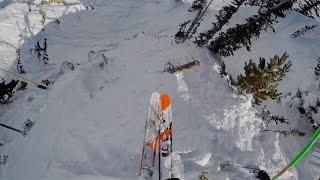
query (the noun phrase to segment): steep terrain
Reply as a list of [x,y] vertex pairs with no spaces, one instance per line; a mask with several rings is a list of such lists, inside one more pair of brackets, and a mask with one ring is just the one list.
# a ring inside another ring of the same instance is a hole
[[[180,155],[185,179],[197,179],[201,171],[207,171],[209,179],[253,179],[252,175],[241,169],[232,169],[228,171],[219,171],[219,164],[226,161],[236,162],[245,165],[259,166],[273,176],[294,155],[310,135],[300,138],[294,137],[284,138],[277,134],[261,132],[265,125],[257,115],[258,110],[252,106],[251,98],[231,91],[224,79],[220,77],[219,70],[221,59],[214,57],[206,48],[199,48],[190,41],[179,45],[173,41],[179,25],[193,15],[188,12],[189,4],[166,0],[98,0],[96,1],[82,1],[77,4],[68,5],[56,4],[37,6],[24,3],[13,3],[0,10],[0,41],[1,67],[16,73],[16,50],[21,46],[21,60],[27,77],[37,82],[46,79],[53,83],[46,92],[29,84],[26,90],[15,94],[12,103],[1,107],[0,122],[16,127],[21,127],[23,122],[29,118],[37,122],[25,138],[7,129],[0,129],[0,140],[6,145],[0,148],[0,153],[9,155],[8,163],[0,166],[0,179],[8,180],[67,179],[138,179],[137,173],[142,145],[146,109],[152,91],[168,92],[173,98],[174,136],[174,151]],[[319,27],[310,39],[290,39],[287,33],[296,31],[297,24],[304,25],[306,21],[314,22],[296,13],[292,12],[287,15],[289,20],[281,22],[277,25],[277,35],[269,32],[263,34],[263,38],[256,41],[251,54],[242,49],[233,57],[225,59],[228,69],[235,76],[243,71],[244,62],[261,56],[268,57],[287,51],[293,64],[293,69],[286,79],[288,83],[280,84],[283,91],[294,89],[299,86],[310,87],[312,82],[305,82],[313,73],[314,59],[320,56],[318,49],[320,34]],[[316,155],[310,157],[299,165],[297,169],[285,175],[285,179],[312,179],[319,178],[319,162]],[[201,65],[190,70],[173,74],[163,72],[169,60],[181,64],[195,59],[201,61]],[[47,39],[49,64],[44,64],[31,49],[39,41],[41,45]],[[207,14],[207,18],[200,29],[210,25],[212,17],[223,5],[222,1],[216,1]],[[237,23],[255,8],[244,8],[230,25]],[[6,79],[12,78],[9,74],[1,72]],[[306,124],[301,124],[304,130],[308,129]],[[69,69],[72,63],[75,70]],[[320,150],[314,150],[315,154]]]

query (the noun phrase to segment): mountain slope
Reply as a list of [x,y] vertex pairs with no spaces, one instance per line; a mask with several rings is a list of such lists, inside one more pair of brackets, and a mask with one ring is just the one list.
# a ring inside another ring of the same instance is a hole
[[[272,175],[285,165],[286,161],[295,151],[281,149],[281,138],[277,135],[260,133],[264,123],[256,116],[257,110],[253,108],[249,97],[233,93],[219,74],[219,60],[214,57],[205,49],[199,48],[190,42],[175,45],[173,36],[177,31],[179,23],[184,21],[188,14],[188,5],[173,1],[141,0],[109,0],[90,2],[85,1],[81,3],[95,6],[94,10],[85,10],[85,6],[80,4],[68,7],[60,5],[31,6],[31,14],[26,4],[13,3],[0,12],[7,13],[10,18],[10,12],[21,12],[17,18],[22,21],[21,25],[26,38],[21,43],[22,52],[21,57],[26,76],[38,82],[47,79],[54,82],[46,92],[31,86],[23,93],[17,94],[13,103],[3,107],[0,121],[19,128],[28,117],[37,122],[26,138],[5,129],[1,129],[0,138],[7,145],[0,149],[2,154],[10,154],[7,164],[0,166],[0,177],[5,180],[70,179],[136,179],[142,143],[146,110],[150,96],[153,91],[168,92],[173,99],[174,135],[174,151],[180,155],[184,168],[185,179],[197,179],[201,171],[208,171],[209,179],[254,179],[251,175],[241,170],[226,172],[218,171],[219,163],[229,160],[240,163],[258,166]],[[183,63],[193,59],[200,60],[202,65],[186,72],[171,74],[163,72],[167,62],[172,59],[177,63]],[[35,53],[30,54],[30,49],[39,41],[41,45],[47,38],[49,63],[45,66]],[[8,21],[0,20],[0,27],[10,31],[5,25],[12,27],[16,33],[8,37],[2,34],[1,38],[9,40],[16,48],[20,45],[17,39],[20,33],[15,24],[15,20]],[[3,52],[10,52],[6,59],[8,64],[4,67],[16,73],[15,50],[0,43]],[[306,164],[298,175],[307,179],[317,177]],[[49,16],[43,30],[39,8]],[[61,64],[66,61],[76,66],[73,71]],[[286,174],[287,179],[298,176],[296,171]],[[241,67],[244,61],[238,61],[235,66]],[[208,14],[216,14],[217,10],[211,9]],[[242,51],[241,56],[245,61],[247,56]],[[55,18],[59,19],[58,25]],[[4,74],[7,79],[9,74]]]

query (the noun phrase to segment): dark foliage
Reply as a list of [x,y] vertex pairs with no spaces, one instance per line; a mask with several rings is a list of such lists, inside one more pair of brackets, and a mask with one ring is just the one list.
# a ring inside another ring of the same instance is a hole
[[[192,38],[192,37],[197,31],[198,27],[199,27],[203,17],[213,0],[210,0],[210,1],[207,5],[203,4],[204,8],[201,8],[196,11],[198,11],[196,17],[191,21],[192,20],[187,21],[180,25],[180,29],[179,30],[175,35],[175,39],[176,43],[182,43],[186,41],[188,39]],[[187,29],[187,26],[190,22],[190,25]],[[205,1],[200,1],[203,2]]]
[[292,38],[296,38],[300,36],[304,36],[309,33],[313,31],[316,26],[317,28],[317,25],[313,25],[309,26],[307,25],[302,28],[294,32],[291,36]]
[[195,0],[192,4],[191,9],[188,11],[192,12],[197,10],[201,10],[200,11],[204,9],[207,2],[207,0]]
[[175,35],[175,39],[177,43],[181,42],[184,38],[186,35],[186,29],[187,25],[192,21],[190,20],[187,21],[179,25],[180,27],[178,31]]
[[258,65],[250,59],[249,63],[245,63],[244,71],[245,69],[245,75],[239,75],[237,85],[238,89],[242,92],[249,93],[253,95],[254,102],[259,105],[261,101],[269,99],[267,98],[276,99],[280,94],[276,89],[278,84],[286,74],[289,70],[291,66],[291,62],[286,62],[289,56],[285,52],[281,57],[277,56],[277,55],[270,59],[270,63],[266,64],[266,60],[264,58],[260,58],[260,61]]
[[195,43],[199,46],[203,46],[207,44],[213,37],[217,32],[221,30],[223,26],[227,24],[232,17],[238,10],[240,7],[246,0],[234,0],[231,4],[224,7],[219,11],[219,15],[216,15],[217,22],[212,23],[213,25],[213,27],[207,31],[203,33],[199,33],[201,34],[196,38]]
[[37,55],[39,61],[41,61],[45,64],[48,64],[49,58],[48,59],[47,48],[47,40],[45,37],[44,41],[43,46],[42,48],[39,41],[38,41],[35,46],[34,51]]
[[19,74],[26,74],[26,72],[23,68],[23,66],[21,60],[21,48],[18,48],[16,52],[17,54],[17,70]]
[[210,43],[209,48],[211,51],[222,56],[226,57],[234,54],[234,52],[244,46],[249,52],[252,44],[252,38],[254,37],[259,38],[262,30],[266,30],[270,28],[274,30],[272,24],[279,18],[284,18],[285,16],[284,12],[289,9],[291,9],[293,4],[292,0],[285,0],[280,3],[264,11],[260,11],[258,15],[255,15],[246,19],[246,24],[238,24],[234,27],[229,29],[225,32],[221,32],[215,40]]
[[226,80],[228,84],[231,89],[232,90],[237,92],[237,89],[234,87],[238,84],[237,83],[232,77],[231,74],[229,74],[226,68],[226,66],[224,62],[223,62],[220,68],[219,67],[219,72],[220,76]]
[[303,0],[303,1],[299,3],[299,9],[298,7],[297,11],[307,16],[312,18],[319,17],[320,17],[320,0]]
[[221,77],[226,77],[228,74],[228,72],[227,72],[225,63],[223,62],[219,70],[219,73]]
[[271,112],[267,109],[267,105],[266,107],[265,105],[261,113],[262,114],[258,114],[259,117],[268,124],[272,122],[275,122],[276,126],[278,123],[283,124],[289,124],[289,120],[282,116],[271,115]]
[[[320,101],[319,97],[311,104],[310,105],[306,105],[305,99],[308,95],[309,92],[307,91],[301,91],[299,88],[298,90],[294,97],[292,97],[292,100],[297,99],[298,99],[298,104],[295,106],[300,114],[309,122],[314,130],[316,130],[320,125],[316,123],[316,121],[314,118],[314,116],[318,114],[320,106]],[[289,106],[292,107],[292,106],[293,105]]]
[[268,7],[266,8],[272,7],[281,2],[283,0],[247,0],[246,3],[246,5],[255,6],[260,6],[261,8]]
[[288,135],[297,136],[301,136],[299,137],[305,136],[305,133],[297,129],[285,130],[269,130],[267,129],[262,131],[268,132],[272,131],[271,132],[279,133],[285,136],[286,138]]

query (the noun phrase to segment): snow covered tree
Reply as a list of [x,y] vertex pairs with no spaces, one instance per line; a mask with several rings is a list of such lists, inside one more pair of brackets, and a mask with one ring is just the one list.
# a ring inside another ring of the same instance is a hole
[[312,18],[319,17],[320,17],[320,0],[303,0],[303,1],[299,3],[299,9],[298,7],[297,11],[307,16]]
[[283,0],[283,1],[274,6],[269,8],[265,10],[260,11],[259,14],[250,17],[246,19],[246,24],[238,24],[234,27],[229,29],[225,32],[221,32],[215,40],[210,43],[209,48],[211,51],[222,56],[226,57],[234,54],[234,52],[242,47],[246,47],[249,52],[251,47],[253,37],[259,38],[261,30],[266,30],[270,28],[274,31],[272,24],[277,21],[278,18],[284,18],[285,16],[284,12],[287,10],[292,8],[293,2],[292,0]]
[[286,62],[289,56],[285,52],[281,57],[277,56],[277,55],[270,59],[270,63],[266,64],[266,60],[264,58],[260,58],[260,61],[258,65],[250,59],[249,63],[245,63],[244,71],[245,69],[245,75],[239,75],[237,85],[238,89],[242,92],[249,93],[253,95],[254,101],[256,104],[260,104],[260,102],[269,98],[276,99],[281,93],[277,93],[277,88],[278,84],[283,78],[289,70],[291,65],[290,61]]
[[199,37],[196,38],[195,43],[200,46],[203,46],[207,44],[209,40],[211,40],[214,35],[219,31],[221,30],[223,26],[227,24],[232,17],[238,10],[240,7],[246,0],[233,0],[231,4],[224,7],[219,11],[219,15],[216,15],[217,22],[211,23],[213,24],[212,28],[207,31],[203,33],[200,33]]
[[307,25],[298,30],[294,32],[291,36],[292,38],[296,38],[300,36],[304,36],[308,34],[313,31],[316,26],[317,28],[317,25]]

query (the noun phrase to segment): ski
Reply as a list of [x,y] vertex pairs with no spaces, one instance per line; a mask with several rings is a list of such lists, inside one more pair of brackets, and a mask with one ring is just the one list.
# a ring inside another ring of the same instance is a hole
[[165,93],[159,94],[161,93],[154,92],[151,97],[146,119],[145,126],[145,131],[141,158],[139,175],[142,179],[147,180],[151,180],[153,176],[155,167],[156,157],[158,157],[158,164],[159,180],[180,180],[173,172],[172,145],[172,116],[171,103],[170,96]]
[[159,145],[160,143],[159,150],[159,179],[161,180],[165,180],[173,178],[175,178],[173,173],[172,172],[173,165],[172,160],[172,117],[171,102],[170,97],[167,93],[162,93],[160,96],[160,124],[158,136],[159,136]]
[[146,119],[145,124],[145,130],[144,135],[143,146],[141,156],[140,165],[139,176],[144,180],[151,180],[153,176],[155,164],[156,155],[157,147],[157,136],[159,124],[159,118],[160,110],[159,106],[160,102],[160,95],[158,92],[154,92],[151,96],[150,101],[148,106],[148,110]]
[[229,167],[234,168],[239,168],[243,169],[247,171],[258,179],[261,180],[271,180],[270,176],[263,170],[260,170],[262,169],[255,167],[245,166],[235,163],[231,163],[228,162],[220,164],[220,170],[223,170]]

